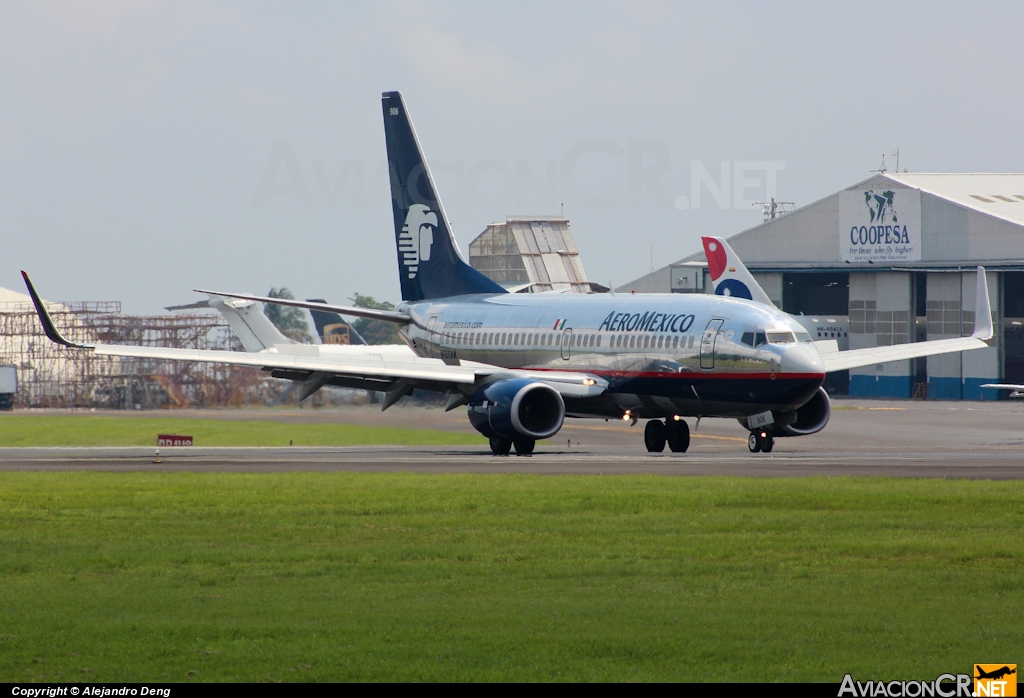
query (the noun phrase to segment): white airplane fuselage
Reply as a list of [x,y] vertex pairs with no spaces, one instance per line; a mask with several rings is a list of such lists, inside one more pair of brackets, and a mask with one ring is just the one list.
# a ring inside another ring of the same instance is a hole
[[708,415],[742,418],[769,410],[786,412],[798,409],[816,393],[825,376],[820,354],[804,330],[787,315],[771,307],[749,301],[709,295],[632,294],[628,295],[536,294],[460,296],[403,304],[397,308],[414,319],[399,330],[417,355],[456,363],[467,361],[535,371],[576,371],[601,377],[609,382],[608,392],[598,397],[565,401],[568,413],[578,416],[620,417],[626,412],[642,418]]

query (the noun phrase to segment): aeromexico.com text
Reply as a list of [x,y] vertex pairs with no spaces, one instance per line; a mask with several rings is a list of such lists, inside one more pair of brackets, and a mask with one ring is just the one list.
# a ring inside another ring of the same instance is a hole
[[637,313],[621,313],[611,312],[597,329],[611,331],[637,331],[660,332],[688,332],[696,317],[691,314],[670,314],[653,312]]

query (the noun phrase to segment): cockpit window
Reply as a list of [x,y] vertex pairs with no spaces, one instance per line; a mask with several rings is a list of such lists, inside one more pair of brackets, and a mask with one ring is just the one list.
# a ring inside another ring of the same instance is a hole
[[740,341],[744,344],[751,347],[758,347],[763,345],[767,342],[766,337],[764,332],[743,332]]
[[797,331],[796,336],[797,342],[804,343],[809,343],[812,341],[809,333]]
[[767,334],[768,342],[774,344],[795,343],[796,340],[792,332],[774,331],[769,331]]

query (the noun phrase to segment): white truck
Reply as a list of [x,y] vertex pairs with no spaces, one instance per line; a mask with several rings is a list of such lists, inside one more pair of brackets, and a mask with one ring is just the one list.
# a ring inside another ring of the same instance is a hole
[[17,392],[17,378],[16,367],[12,365],[0,365],[0,410],[12,410],[14,397]]

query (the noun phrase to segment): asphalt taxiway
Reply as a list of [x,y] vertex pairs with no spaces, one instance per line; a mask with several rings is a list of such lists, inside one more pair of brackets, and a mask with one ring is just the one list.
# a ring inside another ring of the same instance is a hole
[[[331,470],[492,473],[721,475],[776,477],[781,476],[853,475],[1004,479],[1024,478],[1024,402],[976,403],[836,400],[830,424],[821,433],[807,437],[778,439],[772,454],[749,454],[744,431],[734,420],[703,420],[694,433],[688,453],[647,453],[643,446],[643,423],[568,420],[563,430],[529,457],[493,457],[486,446],[393,446],[222,448],[211,447],[163,448],[157,464],[154,447],[0,448],[0,470],[215,471],[270,472]],[[461,412],[446,413],[436,408],[398,407],[383,414],[371,407],[328,410],[261,410],[176,412],[167,416],[218,419],[270,420],[288,423],[338,422],[441,429],[462,432],[472,431]]]

